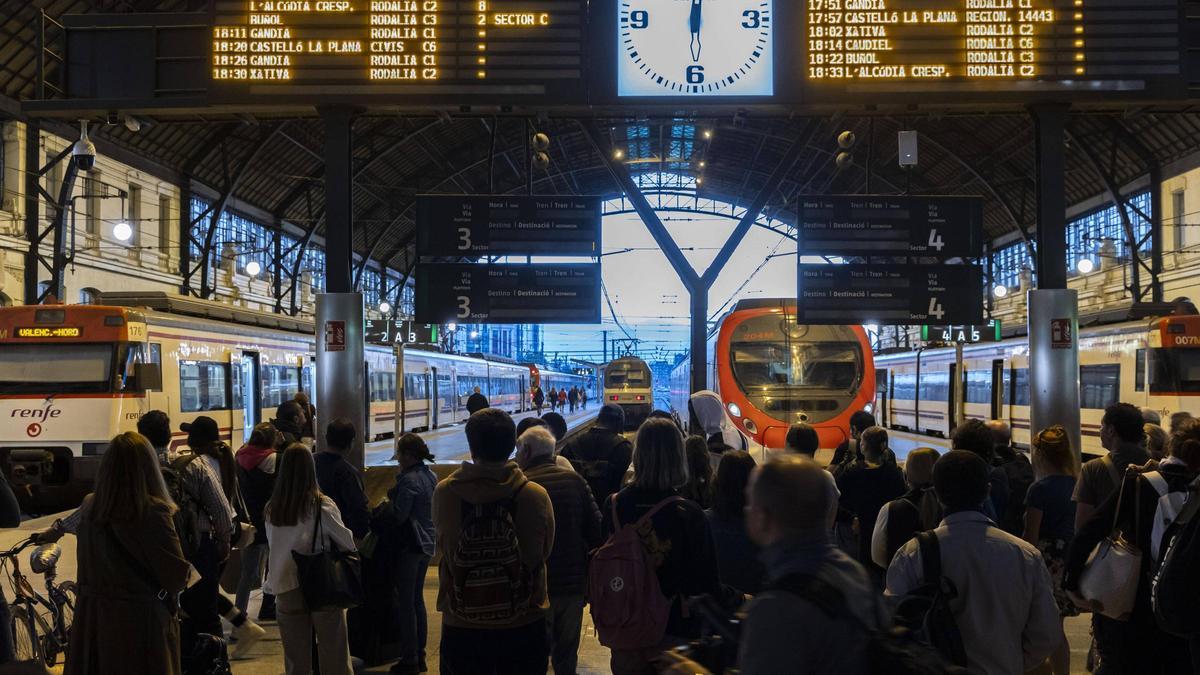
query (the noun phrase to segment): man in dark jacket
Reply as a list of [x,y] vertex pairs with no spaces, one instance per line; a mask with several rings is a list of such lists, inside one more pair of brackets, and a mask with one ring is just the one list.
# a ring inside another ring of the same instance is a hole
[[302,407],[294,401],[286,401],[277,407],[275,418],[271,422],[279,433],[279,449],[283,451],[288,445],[301,441],[307,420]]
[[322,493],[330,497],[338,507],[344,523],[352,532],[356,539],[362,539],[369,531],[370,514],[362,474],[344,458],[351,449],[356,437],[356,429],[348,419],[340,418],[329,423],[326,432],[327,449],[314,455],[317,480]]
[[489,402],[486,396],[481,393],[480,387],[475,387],[473,392],[468,398],[466,405],[467,410],[470,415],[474,413],[489,407]]
[[555,532],[554,545],[547,561],[547,579],[550,607],[547,617],[547,629],[550,636],[551,660],[556,675],[575,675],[582,622],[588,553],[601,543],[600,529],[601,517],[588,485],[579,475],[568,469],[556,465],[554,455],[556,442],[552,433],[545,426],[533,426],[518,438],[516,459],[528,479],[542,486],[548,493],[554,510]]
[[842,442],[835,450],[833,458],[830,463],[829,468],[835,477],[852,463],[861,458],[861,452],[858,447],[858,440],[863,431],[876,425],[875,416],[866,410],[861,410],[852,414],[849,423],[850,439]]
[[586,432],[572,440],[561,454],[570,461],[577,473],[587,481],[597,504],[602,504],[607,497],[620,490],[626,473],[632,460],[633,450],[631,442],[622,435],[621,431],[624,427],[624,412],[618,405],[608,404],[600,408],[595,425]]
[[1011,427],[1003,420],[991,420],[986,424],[992,434],[994,443],[994,455],[993,464],[1002,471],[1006,478],[1008,495],[1007,506],[1004,513],[997,513],[999,527],[1012,534],[1020,536],[1024,529],[1025,498],[1029,488],[1035,480],[1034,471],[1029,458],[1012,446]]

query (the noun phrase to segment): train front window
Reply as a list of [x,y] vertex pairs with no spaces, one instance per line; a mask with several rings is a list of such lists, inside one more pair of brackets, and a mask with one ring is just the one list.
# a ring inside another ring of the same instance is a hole
[[606,386],[612,388],[624,387],[633,388],[645,388],[649,386],[650,377],[649,372],[638,364],[619,362],[611,365],[605,370]]
[[1148,356],[1149,387],[1151,394],[1194,393],[1200,392],[1200,350],[1196,349],[1159,348],[1151,350]]
[[115,349],[113,344],[12,344],[0,345],[0,393],[17,394],[93,393],[110,391],[113,383],[112,371]]

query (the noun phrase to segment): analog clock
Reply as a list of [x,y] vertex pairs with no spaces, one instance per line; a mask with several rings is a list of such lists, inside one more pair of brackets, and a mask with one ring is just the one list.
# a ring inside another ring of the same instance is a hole
[[768,96],[773,94],[772,22],[772,0],[617,0],[618,58],[618,96]]

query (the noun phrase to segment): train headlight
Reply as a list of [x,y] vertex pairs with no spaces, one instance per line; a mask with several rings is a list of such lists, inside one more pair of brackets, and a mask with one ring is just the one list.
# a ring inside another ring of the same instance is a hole
[[873,411],[874,407],[872,403],[867,403],[864,407],[864,411],[868,413],[873,413]]
[[742,415],[740,408],[736,403],[732,403],[727,404],[727,408],[731,416],[739,419]]

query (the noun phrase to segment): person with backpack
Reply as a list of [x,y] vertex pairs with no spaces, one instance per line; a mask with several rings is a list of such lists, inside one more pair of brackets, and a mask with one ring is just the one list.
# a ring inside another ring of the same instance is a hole
[[490,407],[471,416],[464,427],[471,459],[435,487],[432,513],[440,555],[437,609],[442,613],[441,672],[445,675],[533,674],[546,672],[549,657],[545,613],[549,606],[545,563],[553,549],[555,524],[553,508],[545,488],[527,479],[516,462],[509,460],[516,442],[515,424],[507,413]]
[[553,548],[547,562],[547,582],[550,605],[547,620],[552,664],[556,675],[575,675],[585,602],[584,593],[589,552],[601,543],[600,529],[601,516],[586,482],[570,468],[562,468],[555,463],[555,439],[546,426],[533,426],[517,438],[517,461],[529,480],[542,486],[548,493],[554,512],[555,531]]
[[[335,502],[321,493],[316,477],[315,463],[311,452],[303,443],[292,443],[280,455],[275,488],[264,514],[270,553],[265,589],[276,596],[279,631],[284,653],[285,675],[311,675],[315,653],[321,675],[349,675],[353,672],[347,630],[346,609],[311,610],[306,606],[294,554],[310,554],[334,546],[343,551],[355,551],[353,533],[343,524]],[[312,647],[314,633],[316,637],[316,648]]]
[[474,387],[473,391],[466,401],[466,408],[469,414],[473,414],[490,406],[488,399],[481,391],[481,387]]
[[709,594],[720,598],[721,588],[714,541],[708,520],[699,506],[679,495],[688,475],[682,434],[670,419],[652,418],[644,422],[637,433],[633,483],[606,499],[601,509],[607,541],[593,556],[588,576],[588,594],[593,620],[602,644],[611,647],[611,668],[615,675],[654,673],[652,662],[663,650],[699,636],[698,618],[686,613],[684,601],[691,596]]
[[546,400],[545,392],[542,390],[540,386],[534,385],[532,393],[531,399],[536,411],[536,415],[540,417]]
[[993,436],[993,465],[1001,470],[1005,477],[1008,497],[1004,513],[997,513],[1000,527],[1009,533],[1019,536],[1024,529],[1024,514],[1027,492],[1035,479],[1033,467],[1029,458],[1012,446],[1011,428],[1008,423],[1002,420],[992,420],[986,423]]
[[[1043,430],[1036,435],[1032,444],[1037,481],[1028,489],[1024,514],[1025,523],[1022,538],[1040,550],[1051,577],[1056,603],[1062,617],[1078,616],[1079,612],[1062,587],[1062,580],[1068,547],[1074,535],[1075,504],[1071,500],[1076,480],[1076,459],[1065,429],[1058,424]],[[1050,658],[1053,675],[1070,675],[1070,647],[1065,640]]]
[[586,480],[599,506],[611,495],[620,490],[633,457],[633,445],[622,434],[625,418],[624,412],[618,405],[606,404],[599,410],[596,423],[585,432],[571,440],[561,454],[570,461],[576,472]]
[[990,466],[979,456],[971,451],[952,450],[937,460],[933,469],[934,488],[945,514],[939,527],[908,542],[897,553],[888,569],[886,595],[902,604],[908,599],[938,588],[933,600],[938,626],[953,626],[957,630],[930,636],[945,658],[977,675],[1011,675],[1025,672],[1041,664],[1065,638],[1047,569],[1037,548],[999,529],[983,512],[989,489]]
[[839,528],[846,529],[856,534],[849,553],[864,566],[878,589],[883,589],[884,568],[872,562],[872,538],[878,514],[887,503],[904,495],[906,490],[904,476],[896,465],[885,461],[888,439],[887,432],[879,427],[870,427],[862,431],[857,446],[862,455],[862,460],[836,478],[836,483],[841,495],[837,519]]
[[910,452],[905,462],[904,473],[908,491],[899,498],[887,503],[879,512],[871,538],[871,559],[882,571],[887,569],[896,552],[919,532],[933,530],[941,519],[941,510],[933,489],[933,467],[940,455],[936,449],[922,446]]
[[995,440],[991,429],[981,420],[971,418],[956,426],[951,436],[951,447],[955,450],[964,450],[972,452],[983,459],[989,466],[989,495],[984,505],[984,513],[1003,529],[1003,516],[1007,511],[1010,498],[1008,477],[1004,470],[995,464],[996,453],[995,448]]
[[[277,447],[278,432],[269,422],[263,422],[255,426],[247,443],[235,453],[238,478],[248,517],[255,530],[254,538],[241,554],[242,569],[235,597],[235,605],[243,612],[247,611],[251,590],[261,587],[264,562],[268,552],[264,515],[264,511],[273,491],[278,458]],[[275,620],[274,596],[264,592],[259,612],[259,620]],[[237,658],[244,649],[240,638],[233,657]]]
[[81,521],[78,530],[78,596],[63,672],[69,675],[181,675],[181,650],[177,598],[194,572],[184,555],[172,521],[173,506],[148,439],[138,433],[128,432],[114,437],[102,455],[93,493],[87,496],[79,510]]
[[[1196,609],[1200,604],[1200,576],[1195,573],[1200,567],[1200,476],[1189,485],[1188,497],[1171,523],[1165,526],[1159,545],[1158,566],[1151,584],[1151,599],[1157,623],[1165,632],[1189,640],[1193,674],[1200,671],[1200,613]],[[1179,425],[1168,442],[1172,456],[1195,469],[1200,463],[1200,424],[1190,417]]]
[[1139,409],[1127,403],[1116,403],[1107,407],[1101,420],[1100,435],[1101,446],[1109,453],[1102,457],[1088,461],[1082,465],[1073,498],[1076,503],[1075,530],[1080,530],[1086,522],[1090,520],[1096,509],[1117,491],[1128,466],[1142,466],[1151,459],[1144,445],[1144,423]]
[[[876,604],[873,588],[865,569],[829,542],[826,516],[831,507],[830,475],[810,459],[797,455],[783,455],[753,470],[747,491],[746,528],[751,539],[761,546],[767,577],[765,588],[746,607],[737,662],[742,675],[773,675],[784,673],[867,675],[870,671],[864,644],[869,630],[877,629]],[[832,595],[828,604],[817,598]]]
[[1079,596],[1080,580],[1092,552],[1100,542],[1116,530],[1141,552],[1141,566],[1132,611],[1126,620],[1117,620],[1095,612],[1093,625],[1099,662],[1094,672],[1098,675],[1133,673],[1152,675],[1180,675],[1193,672],[1188,641],[1163,630],[1157,623],[1151,600],[1151,581],[1162,554],[1166,531],[1182,510],[1191,493],[1189,488],[1200,472],[1200,422],[1188,421],[1181,425],[1168,445],[1168,455],[1155,470],[1143,470],[1132,466],[1127,469],[1119,486],[1077,531],[1067,554],[1063,585],[1081,607],[1089,608],[1088,600]]

